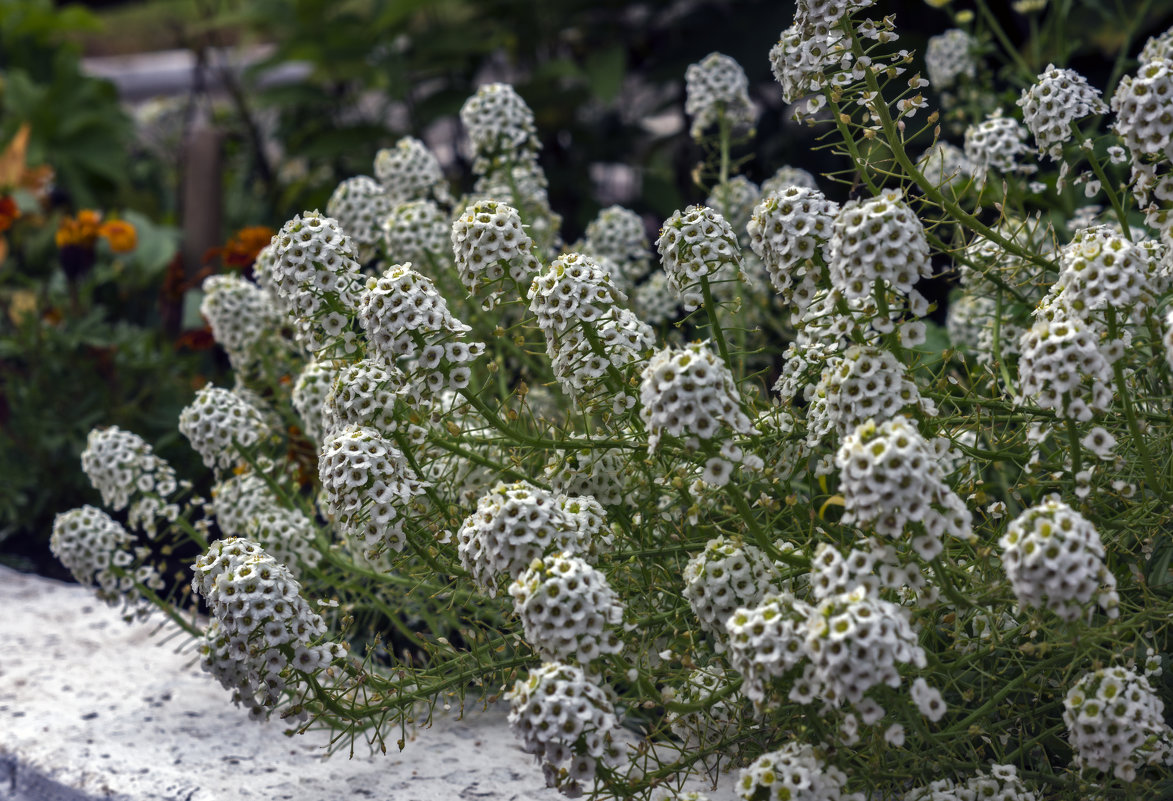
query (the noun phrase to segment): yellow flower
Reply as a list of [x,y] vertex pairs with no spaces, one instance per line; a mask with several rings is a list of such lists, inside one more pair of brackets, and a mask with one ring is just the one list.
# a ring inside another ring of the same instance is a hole
[[98,235],[106,239],[114,253],[124,253],[134,250],[137,245],[137,233],[133,225],[128,222],[120,220],[112,220],[101,225],[98,231]]

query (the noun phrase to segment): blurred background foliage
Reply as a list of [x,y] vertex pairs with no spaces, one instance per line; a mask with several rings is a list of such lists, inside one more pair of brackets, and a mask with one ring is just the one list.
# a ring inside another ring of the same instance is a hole
[[[564,216],[563,240],[573,243],[600,208],[617,201],[645,215],[650,233],[673,210],[706,197],[691,177],[704,152],[687,137],[682,105],[685,67],[718,50],[742,63],[761,114],[756,136],[741,147],[742,173],[759,182],[786,163],[824,174],[839,168],[812,129],[790,122],[766,55],[793,17],[793,2],[754,0],[98,0],[79,5],[40,0],[0,0],[0,151],[27,125],[27,164],[51,167],[56,179],[46,198],[34,200],[19,188],[1,186],[25,213],[5,235],[7,253],[0,258],[0,560],[52,571],[45,546],[53,513],[96,499],[78,467],[85,434],[95,424],[119,424],[147,437],[184,474],[195,476],[193,455],[174,430],[178,413],[199,381],[223,379],[221,356],[184,347],[207,342],[188,307],[185,334],[178,303],[201,275],[176,263],[184,137],[195,123],[209,121],[223,136],[222,242],[247,225],[278,225],[303,209],[323,208],[338,181],[371,172],[374,153],[408,134],[422,138],[439,154],[457,191],[467,189],[469,172],[456,114],[476,86],[488,81],[510,81],[536,113],[553,208]],[[1134,54],[1146,37],[1173,25],[1173,8],[1159,0],[1055,0],[1031,5],[1003,2],[879,0],[876,13],[896,14],[902,47],[922,52],[926,40],[966,16],[992,51],[1009,43],[1033,69],[1068,62],[1102,87],[1117,68],[1113,55],[1126,40]],[[200,67],[193,87],[173,96],[129,106],[108,82],[86,76],[82,59],[161,50],[191,51]],[[123,210],[139,231],[139,248],[130,256],[99,252],[94,269],[75,282],[66,278],[53,236],[64,215],[85,208]],[[242,75],[219,68],[212,55],[229,47],[259,57]],[[267,81],[274,67],[302,64],[304,77],[284,84]],[[823,187],[841,201],[853,187],[847,182]],[[1058,26],[1050,36],[1031,36],[1044,25]],[[1013,104],[1015,92],[995,100]]]

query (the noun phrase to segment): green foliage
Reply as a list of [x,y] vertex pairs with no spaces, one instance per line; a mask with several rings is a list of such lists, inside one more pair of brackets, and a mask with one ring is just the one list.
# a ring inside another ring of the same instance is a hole
[[13,0],[0,6],[0,142],[7,142],[24,122],[30,125],[29,159],[34,163],[53,162],[57,184],[77,206],[107,206],[124,185],[127,167],[127,145],[131,132],[130,121],[121,109],[115,89],[109,82],[88,77],[81,74],[77,48],[64,41],[66,33],[93,29],[98,21],[84,9],[73,7],[57,10],[49,0]]

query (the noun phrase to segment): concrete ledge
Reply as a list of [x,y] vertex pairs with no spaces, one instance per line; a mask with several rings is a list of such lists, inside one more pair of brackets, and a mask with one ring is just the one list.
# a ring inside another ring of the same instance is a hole
[[326,732],[286,738],[282,722],[255,723],[231,704],[227,692],[199,668],[191,642],[152,634],[154,624],[125,624],[118,615],[81,588],[0,568],[0,801],[237,801],[369,799],[381,801],[448,801],[455,799],[502,801],[562,798],[556,791],[546,788],[539,768],[509,731],[504,708],[472,713],[463,720],[440,716],[401,752],[347,760],[345,753],[325,760]]

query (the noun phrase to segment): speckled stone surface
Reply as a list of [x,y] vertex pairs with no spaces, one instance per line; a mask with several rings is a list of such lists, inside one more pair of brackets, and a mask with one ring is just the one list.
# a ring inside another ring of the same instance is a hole
[[326,732],[286,738],[281,721],[255,723],[231,703],[227,692],[198,666],[193,644],[185,635],[168,638],[151,624],[128,624],[84,589],[0,568],[0,798],[4,801],[86,801],[100,798],[133,801],[192,801],[360,799],[414,801],[557,799],[561,795],[545,787],[539,768],[510,733],[503,708],[472,712],[462,720],[442,717],[407,743],[405,751],[373,756],[339,754],[325,759]]
[[[282,801],[456,801],[542,801],[563,797],[545,786],[541,771],[509,730],[504,706],[472,711],[462,719],[437,715],[432,727],[418,731],[401,753],[390,743],[387,755],[368,756],[365,745],[349,760],[345,752],[326,758],[327,732],[320,731],[286,738],[281,720],[258,724],[231,703],[228,692],[200,669],[193,641],[153,622],[129,624],[84,588],[0,568],[0,801]],[[720,792],[699,786],[715,801],[735,798],[730,781],[724,781]]]

